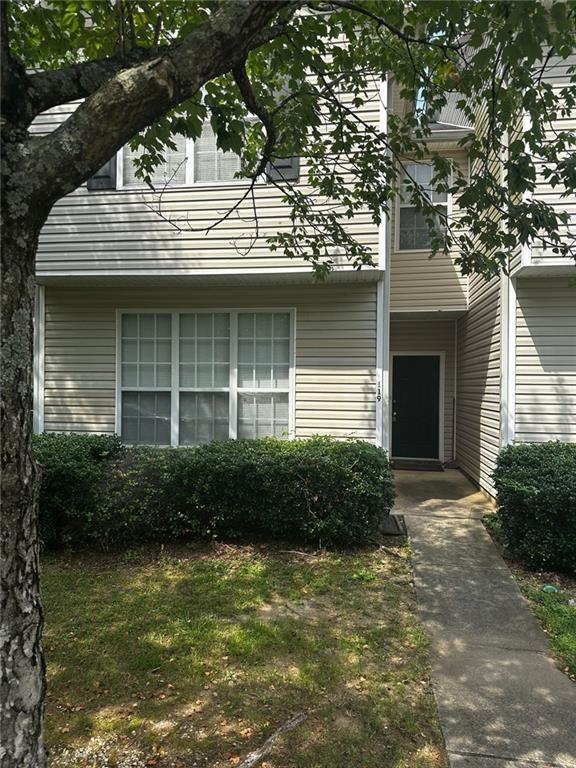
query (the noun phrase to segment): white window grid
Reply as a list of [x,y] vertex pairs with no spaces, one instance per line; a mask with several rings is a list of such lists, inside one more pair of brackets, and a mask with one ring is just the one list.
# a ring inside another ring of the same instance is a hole
[[[272,429],[272,434],[276,434],[276,427],[283,427],[282,420],[276,421],[276,404],[273,395],[287,395],[289,413],[290,409],[290,374],[289,370],[291,358],[291,328],[281,329],[281,333],[277,333],[277,315],[287,314],[274,311],[259,314],[267,314],[270,318],[270,332],[263,334],[258,330],[258,313],[246,312],[240,313],[247,318],[252,318],[252,329],[250,333],[243,332],[238,328],[238,350],[241,342],[252,345],[252,361],[240,363],[239,359],[236,370],[237,376],[242,364],[252,369],[252,384],[235,382],[238,396],[256,397],[260,395],[271,396],[270,408],[271,412],[270,424]],[[285,364],[276,360],[276,350],[277,346],[288,344],[288,369],[286,373],[287,386],[280,385],[262,386],[257,383],[258,370],[268,369],[270,384],[277,378],[279,371]],[[265,345],[269,347],[269,362],[258,362],[257,351],[259,345]],[[257,423],[255,411],[252,422],[255,430]],[[239,418],[237,414],[237,427],[239,423]]]
[[405,248],[401,247],[401,210],[406,209],[410,209],[418,212],[418,209],[414,206],[410,200],[405,198],[405,191],[407,191],[407,181],[408,175],[423,187],[429,194],[430,199],[436,207],[444,208],[446,215],[450,215],[451,211],[451,198],[447,193],[435,191],[433,188],[429,179],[428,183],[425,177],[429,174],[431,180],[433,173],[433,169],[430,163],[408,163],[405,167],[406,171],[402,181],[401,191],[397,199],[396,250],[399,251],[420,252],[418,251],[428,252],[431,247],[413,248]]
[[[221,309],[198,309],[192,308],[173,310],[158,308],[130,309],[118,309],[116,319],[116,433],[120,435],[122,428],[122,392],[171,392],[171,447],[179,447],[179,397],[181,392],[191,392],[206,393],[221,392],[229,394],[229,439],[238,439],[238,394],[288,394],[288,432],[286,437],[293,439],[295,431],[295,344],[296,312],[295,308],[275,307],[261,308]],[[287,387],[238,387],[238,317],[242,314],[289,314],[289,367]],[[230,321],[229,387],[181,387],[179,382],[180,362],[180,316],[188,314],[228,314]],[[138,314],[169,314],[171,318],[172,339],[171,356],[171,387],[134,386],[122,386],[122,316]]]
[[[215,185],[222,186],[245,186],[251,183],[250,178],[239,178],[220,180],[214,179],[210,181],[195,181],[195,144],[196,140],[187,137],[185,144],[185,183],[174,183],[169,184],[169,189],[174,189],[191,187],[204,188],[211,187]],[[123,164],[126,147],[122,147],[117,154],[117,188],[122,189],[134,190],[149,189],[145,182],[141,181],[136,184],[124,184]],[[257,184],[265,183],[264,179],[261,177],[257,180]],[[226,157],[232,156],[237,157],[234,153],[227,152]]]

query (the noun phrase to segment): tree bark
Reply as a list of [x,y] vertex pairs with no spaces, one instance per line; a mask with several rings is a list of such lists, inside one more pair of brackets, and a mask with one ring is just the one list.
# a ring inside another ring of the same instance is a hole
[[[156,51],[139,53],[128,62],[109,60],[83,64],[55,73],[28,74],[8,48],[7,2],[0,2],[0,16],[2,43],[2,261],[1,327],[0,332],[1,385],[0,423],[2,443],[0,450],[2,506],[0,531],[0,768],[44,768],[46,761],[43,736],[45,669],[42,645],[43,612],[40,599],[38,514],[39,472],[32,453],[33,405],[33,329],[35,286],[35,257],[40,231],[54,202],[86,180],[127,140],[193,94],[208,81],[237,65],[253,49],[280,34],[284,24],[272,25],[280,10],[289,7],[292,15],[299,4],[294,0],[238,0],[222,4],[218,12],[178,43]],[[87,100],[52,134],[41,137],[30,136],[26,128],[41,110],[82,96]]]
[[40,210],[28,207],[25,201],[26,192],[13,169],[18,164],[21,144],[13,134],[13,141],[6,137],[7,129],[2,141],[3,193],[1,254],[2,284],[0,347],[1,361],[1,469],[2,511],[0,527],[0,765],[4,768],[40,768],[45,765],[42,731],[43,702],[45,690],[44,662],[41,642],[43,621],[39,584],[38,498],[39,473],[32,454],[33,385],[32,380],[34,303],[35,293],[34,266],[38,237],[44,218]]

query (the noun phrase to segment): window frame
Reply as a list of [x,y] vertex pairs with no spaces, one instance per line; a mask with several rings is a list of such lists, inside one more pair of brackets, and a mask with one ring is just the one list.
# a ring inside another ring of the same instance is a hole
[[[115,385],[115,431],[120,437],[122,433],[122,393],[126,391],[146,392],[169,391],[171,395],[171,406],[170,445],[156,447],[187,447],[179,445],[179,392],[229,392],[229,430],[228,439],[237,439],[238,429],[238,395],[247,389],[238,385],[238,314],[288,314],[290,323],[289,336],[289,375],[287,388],[261,388],[252,390],[260,394],[288,393],[288,440],[295,439],[295,370],[296,348],[296,307],[268,307],[201,308],[187,307],[175,309],[163,307],[139,308],[116,308]],[[228,314],[230,318],[230,351],[229,386],[216,388],[212,387],[194,388],[179,386],[180,352],[179,348],[180,334],[180,324],[179,319],[181,314]],[[169,314],[171,318],[171,386],[162,388],[138,387],[122,387],[122,316],[128,314]]]
[[[186,179],[184,183],[180,184],[172,184],[166,187],[167,190],[178,190],[190,188],[199,189],[211,189],[215,186],[220,188],[249,186],[251,183],[251,178],[245,178],[231,179],[223,181],[214,180],[209,182],[195,182],[194,179],[195,164],[194,139],[186,137],[185,153],[186,157]],[[126,146],[122,146],[117,153],[116,189],[140,191],[141,190],[152,191],[143,181],[139,184],[129,185],[124,185],[123,163],[125,150]],[[256,180],[256,184],[262,184],[266,183],[266,179],[262,175]]]
[[[403,203],[401,197],[402,186],[406,174],[403,172],[401,177],[399,194],[396,197],[395,205],[394,248],[395,252],[408,253],[430,253],[431,247],[421,248],[400,248],[400,212],[402,208],[410,208],[418,210],[415,206],[409,203]],[[446,206],[446,213],[449,218],[452,214],[452,194],[446,193],[447,198],[445,203],[436,204]],[[424,162],[420,163],[416,161],[411,160],[404,163],[406,167],[413,165],[426,165],[430,167],[433,164]],[[448,182],[451,183],[451,177]]]

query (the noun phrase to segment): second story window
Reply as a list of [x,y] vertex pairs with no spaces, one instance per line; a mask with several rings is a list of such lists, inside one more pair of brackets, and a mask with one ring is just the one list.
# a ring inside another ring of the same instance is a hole
[[[235,174],[240,168],[240,158],[232,152],[224,152],[217,147],[215,133],[208,122],[204,124],[201,136],[195,142],[179,134],[172,137],[177,149],[165,147],[163,153],[165,158],[163,163],[156,167],[150,177],[153,185],[157,188],[161,188],[165,185],[172,186],[183,186],[195,184],[210,184],[236,182]],[[134,161],[143,154],[143,149],[133,150],[127,145],[122,149],[122,187],[144,187],[144,182],[136,176],[136,167]]]
[[[187,141],[184,136],[176,135],[171,138],[176,146],[176,151],[166,146],[163,153],[165,159],[163,163],[156,167],[151,176],[151,182],[156,187],[161,187],[166,184],[175,185],[185,185],[187,181],[187,166],[188,162],[187,151]],[[124,146],[122,153],[122,186],[143,186],[143,181],[136,176],[136,166],[134,161],[143,154],[143,149],[133,150],[128,146]]]
[[[411,163],[406,165],[406,174],[402,186],[399,202],[398,225],[398,250],[426,250],[430,248],[431,242],[431,236],[425,213],[414,206],[410,198],[410,189],[414,182],[420,186],[428,197],[441,212],[447,213],[448,199],[447,193],[435,190],[432,180],[434,174],[433,167],[427,164]],[[442,227],[440,220],[437,226]]]
[[225,153],[217,147],[215,134],[210,124],[206,122],[203,127],[202,134],[194,143],[193,162],[193,178],[195,183],[205,183],[235,181],[235,173],[240,170],[240,158],[232,152]]

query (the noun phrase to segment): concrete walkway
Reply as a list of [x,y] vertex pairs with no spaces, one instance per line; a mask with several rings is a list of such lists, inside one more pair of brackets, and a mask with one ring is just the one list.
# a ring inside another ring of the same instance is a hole
[[405,515],[415,554],[415,581],[420,612],[431,641],[432,679],[451,768],[576,768],[576,685],[557,669],[548,654],[548,642],[479,519],[492,508],[489,503],[457,470],[442,472],[397,471],[396,478],[398,497],[394,512]]

